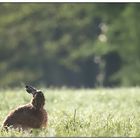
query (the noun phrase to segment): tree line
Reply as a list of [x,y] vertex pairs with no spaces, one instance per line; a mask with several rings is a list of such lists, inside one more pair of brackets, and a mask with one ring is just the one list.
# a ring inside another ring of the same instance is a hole
[[136,86],[140,84],[140,78],[139,74],[140,68],[140,48],[139,46],[140,42],[139,38],[140,34],[139,17],[140,5],[133,3],[58,3],[1,3],[0,6],[0,86],[18,86],[22,83],[30,83],[34,85],[55,86],[59,87],[63,86],[76,87],[89,87],[104,86],[108,87],[119,86]]

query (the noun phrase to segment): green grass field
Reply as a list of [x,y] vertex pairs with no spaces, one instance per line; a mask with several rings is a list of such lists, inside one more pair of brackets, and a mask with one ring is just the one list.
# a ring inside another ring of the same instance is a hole
[[[16,130],[11,130],[8,132],[0,132],[0,137],[140,137],[140,88],[129,88],[107,89],[67,89],[42,89],[45,95],[46,103],[45,107],[48,112],[48,127],[40,130],[36,130],[34,129],[31,133],[27,131],[23,132],[19,132]],[[17,89],[9,90],[11,89],[4,90],[0,90],[0,124],[2,125],[3,120],[10,110],[15,108],[20,105],[26,104],[30,101],[31,97],[22,87],[21,89]]]

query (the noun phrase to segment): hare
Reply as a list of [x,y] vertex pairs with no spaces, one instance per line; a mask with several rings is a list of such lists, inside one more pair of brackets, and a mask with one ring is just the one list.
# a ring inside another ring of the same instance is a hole
[[45,104],[45,99],[43,93],[40,91],[39,91],[32,87],[27,85],[26,87],[26,91],[30,94],[32,94],[33,98],[32,97],[31,102],[25,105],[21,106],[10,112],[8,116],[6,118],[3,123],[3,128],[6,128],[8,131],[8,127],[16,128],[25,130],[26,129],[35,128],[39,128],[46,127],[47,125],[48,118],[46,110],[43,108]]

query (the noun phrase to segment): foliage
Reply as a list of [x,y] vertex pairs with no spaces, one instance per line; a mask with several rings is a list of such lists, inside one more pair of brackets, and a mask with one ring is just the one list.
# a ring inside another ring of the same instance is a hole
[[[45,89],[44,87],[43,91],[45,95],[46,101],[45,107],[47,110],[49,119],[48,123],[48,127],[40,130],[32,130],[32,132],[28,131],[23,132],[19,132],[15,130],[11,130],[8,132],[0,132],[0,137],[140,137],[140,127],[139,129],[140,121],[140,100],[139,96],[140,89],[138,88],[104,89],[81,89],[77,90],[73,89]],[[0,120],[1,124],[8,112],[14,108],[20,105],[28,103],[30,99],[30,95],[19,89],[0,90],[0,98],[2,99],[0,105]]]
[[[60,86],[64,85],[80,87],[78,86],[94,87],[98,82],[98,75],[103,70],[105,75],[102,81],[103,85],[109,86],[116,81],[115,85],[139,85],[140,79],[138,75],[140,67],[139,62],[139,4],[107,4],[103,3],[81,4],[72,3],[68,4],[64,3],[63,4],[49,3],[1,3],[0,6],[0,77],[0,86],[19,86],[19,83],[30,83],[38,85],[38,84]],[[97,56],[103,59],[105,67],[100,71],[100,63],[95,63],[94,60]],[[116,54],[115,60],[112,54]],[[112,66],[115,62],[116,66]]]
[[123,64],[119,72],[117,73],[116,78],[119,78],[122,84],[125,85],[131,85],[135,86],[139,84],[139,72],[140,68],[139,61],[139,52],[140,52],[139,48],[139,44],[140,42],[138,38],[140,29],[138,25],[137,25],[139,21],[139,13],[138,15],[139,8],[139,4],[134,4],[128,5],[127,3],[127,6],[123,7],[121,14],[119,12],[119,17],[114,19],[111,24],[110,27],[109,35],[108,35],[110,40],[109,40],[112,45],[113,43],[112,47],[114,47],[114,50],[117,51],[121,58]]

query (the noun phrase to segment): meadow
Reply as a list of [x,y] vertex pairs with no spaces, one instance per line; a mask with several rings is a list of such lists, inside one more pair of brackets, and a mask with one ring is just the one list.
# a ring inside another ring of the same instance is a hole
[[[48,127],[40,129],[33,129],[32,132],[27,131],[21,132],[12,129],[8,132],[2,131],[0,133],[0,137],[140,137],[140,87],[134,88],[128,88],[102,89],[104,88],[98,89],[69,89],[65,88],[57,89],[47,89],[43,88],[42,90],[44,93],[46,100],[45,108],[48,112]],[[0,124],[2,125],[3,120],[10,110],[15,108],[20,105],[26,104],[30,101],[31,97],[23,88],[19,88],[15,89],[0,89]]]

